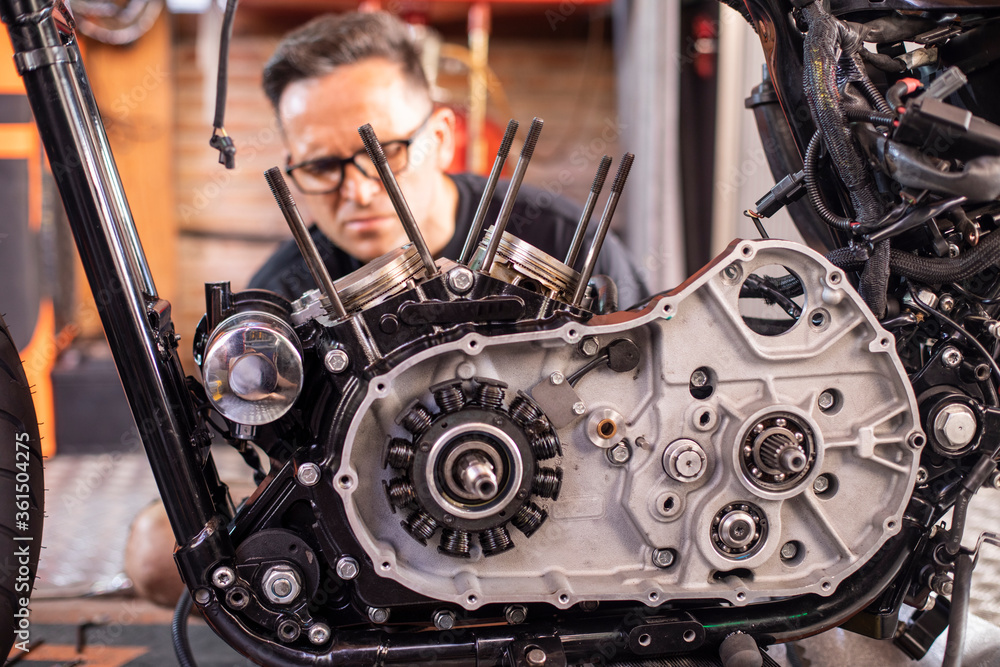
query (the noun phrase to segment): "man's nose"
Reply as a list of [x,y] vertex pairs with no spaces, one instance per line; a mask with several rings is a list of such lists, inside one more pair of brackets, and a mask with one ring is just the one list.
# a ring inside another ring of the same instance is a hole
[[367,177],[353,164],[345,165],[344,181],[341,187],[341,196],[363,206],[369,205],[382,186],[380,180]]

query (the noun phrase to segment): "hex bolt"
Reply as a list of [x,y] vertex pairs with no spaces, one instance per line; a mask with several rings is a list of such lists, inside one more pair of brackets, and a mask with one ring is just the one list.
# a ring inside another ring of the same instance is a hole
[[593,356],[597,354],[599,350],[599,343],[597,339],[593,337],[586,337],[580,344],[580,351],[586,356]]
[[931,588],[937,593],[946,597],[950,597],[953,592],[953,580],[944,573],[936,573],[931,577],[930,584]]
[[926,482],[928,478],[928,472],[925,467],[920,467],[917,472],[916,477],[916,484],[922,484]]
[[433,617],[434,626],[439,630],[450,630],[455,626],[456,616],[454,612],[446,609],[442,609],[434,612]]
[[515,604],[506,606],[504,613],[507,623],[511,625],[517,625],[525,622],[527,615],[527,608],[522,605]]
[[225,589],[233,585],[236,579],[235,572],[229,567],[223,566],[218,568],[213,572],[212,579],[213,585],[221,589]]
[[692,374],[690,378],[690,384],[695,387],[700,388],[706,386],[709,380],[708,376],[702,369],[697,369]]
[[470,290],[474,283],[474,275],[471,270],[463,266],[457,266],[448,272],[447,277],[447,282],[450,289],[457,294],[464,294]]
[[941,360],[943,365],[948,368],[956,368],[963,362],[963,355],[958,349],[952,346],[948,346],[941,354]]
[[297,481],[304,486],[314,486],[321,478],[321,471],[318,465],[310,461],[299,466],[296,476]]
[[608,450],[608,457],[612,463],[619,465],[627,463],[631,457],[631,452],[627,444],[620,442]]
[[826,492],[829,488],[829,478],[824,475],[820,475],[820,476],[816,478],[813,484],[813,489],[815,493],[820,494]]
[[586,406],[581,400],[573,404],[572,409],[573,413],[577,415],[583,415],[586,410]]
[[822,411],[830,410],[834,405],[836,401],[834,394],[829,391],[823,391],[819,396],[817,400],[817,404]]
[[948,451],[958,451],[972,442],[978,429],[978,422],[975,414],[969,406],[961,403],[951,403],[939,410],[933,422],[934,434],[939,444]]
[[331,349],[324,356],[324,365],[330,373],[338,374],[346,370],[349,364],[349,358],[346,352],[340,349]]
[[390,610],[385,608],[369,607],[367,611],[367,615],[371,622],[378,624],[384,624],[389,620],[390,614]]
[[325,624],[321,623],[315,623],[308,631],[308,638],[311,643],[315,645],[321,645],[327,642],[331,635],[330,627]]
[[794,541],[790,541],[781,546],[780,553],[781,558],[786,561],[794,559],[798,554],[799,549],[797,545]]
[[292,602],[301,593],[301,583],[299,576],[293,568],[287,565],[273,565],[266,570],[262,578],[262,585],[263,591],[268,600],[274,604],[284,605]]
[[205,588],[200,588],[195,591],[194,596],[195,601],[200,605],[204,605],[208,604],[211,599],[211,593],[209,589]]
[[671,567],[674,563],[676,559],[674,552],[669,549],[654,549],[652,556],[652,561],[655,566],[659,568],[664,569]]
[[565,380],[565,376],[561,372],[557,371],[549,375],[549,380],[552,385],[558,385],[562,384]]
[[545,651],[537,647],[533,647],[525,653],[525,663],[531,667],[541,667],[546,664],[547,658]]
[[343,556],[336,562],[336,572],[339,578],[345,581],[352,580],[357,577],[360,571],[359,565],[356,559],[350,556]]

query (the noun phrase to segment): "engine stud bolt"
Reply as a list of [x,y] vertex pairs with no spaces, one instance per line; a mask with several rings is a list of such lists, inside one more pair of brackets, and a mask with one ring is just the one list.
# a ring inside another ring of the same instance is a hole
[[389,620],[390,614],[390,610],[385,608],[369,607],[367,611],[367,614],[370,621],[377,624],[384,624]]
[[511,625],[517,625],[525,622],[527,615],[527,610],[526,606],[514,604],[516,605],[508,605],[505,609],[504,613],[507,623]]
[[357,560],[350,556],[343,556],[336,562],[336,572],[338,577],[345,581],[352,580],[358,576],[360,572],[360,568]]
[[296,474],[296,478],[301,485],[306,486],[312,486],[318,483],[321,478],[321,471],[318,465],[314,463],[309,462],[301,465]]
[[311,643],[315,645],[321,645],[327,642],[331,635],[330,627],[322,623],[316,623],[308,630],[308,638]]
[[324,364],[328,371],[335,374],[341,373],[347,369],[350,360],[346,352],[340,349],[331,349],[324,356]]
[[664,569],[671,567],[674,563],[676,559],[675,553],[670,549],[654,549],[652,556],[652,561],[655,566],[659,568]]

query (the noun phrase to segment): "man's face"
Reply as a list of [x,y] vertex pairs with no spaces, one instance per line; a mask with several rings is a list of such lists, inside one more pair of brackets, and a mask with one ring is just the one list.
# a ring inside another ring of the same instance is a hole
[[[433,108],[429,99],[406,81],[398,65],[378,57],[339,67],[325,76],[296,81],[286,88],[280,99],[278,112],[292,165],[325,157],[348,158],[365,148],[356,128],[369,122],[382,144],[398,140],[415,139],[408,149],[409,165],[395,175],[419,226],[424,227],[431,218],[443,171],[451,160],[452,130],[450,111],[438,110],[424,123]],[[352,164],[346,164],[339,191],[325,194],[304,194],[305,202],[314,221],[335,244],[354,257],[366,262],[406,243],[407,239],[389,198],[376,174],[365,176]]]

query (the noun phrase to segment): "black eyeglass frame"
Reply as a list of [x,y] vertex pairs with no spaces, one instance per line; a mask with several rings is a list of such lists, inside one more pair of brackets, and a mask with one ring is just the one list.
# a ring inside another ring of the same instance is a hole
[[[299,163],[286,165],[285,172],[292,180],[298,190],[304,194],[330,194],[338,192],[342,186],[346,175],[346,165],[351,164],[363,175],[367,178],[375,180],[379,179],[378,173],[370,174],[356,162],[356,158],[367,156],[367,150],[363,148],[346,158],[327,156],[311,159]],[[296,178],[294,171],[301,168],[329,163],[339,168],[340,176],[338,184],[331,188],[323,190],[307,189],[303,187]],[[390,140],[382,143],[383,150],[401,144],[407,153],[407,162],[405,166],[409,167],[409,148],[426,128],[437,109],[433,109],[418,127],[405,139]]]

